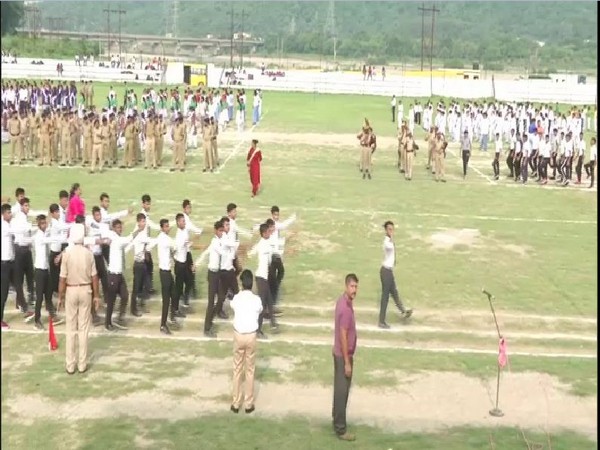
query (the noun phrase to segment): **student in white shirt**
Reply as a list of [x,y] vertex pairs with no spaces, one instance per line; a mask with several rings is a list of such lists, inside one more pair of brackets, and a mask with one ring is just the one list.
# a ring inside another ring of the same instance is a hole
[[[231,307],[234,312],[233,326],[234,332],[233,339],[234,343],[233,358],[233,396],[232,403],[230,408],[232,412],[237,414],[243,402],[247,415],[255,410],[254,401],[254,380],[257,334],[259,327],[259,322],[263,308],[261,298],[252,293],[253,275],[251,271],[245,269],[240,276],[242,291],[235,295],[231,302]],[[244,371],[244,398],[242,398],[242,375]]]
[[508,137],[509,145],[509,150],[508,155],[506,161],[507,166],[510,172],[509,177],[512,178],[516,177],[515,172],[515,157],[516,153],[517,139],[516,130],[513,128],[511,128],[509,138]]
[[498,180],[500,176],[499,164],[499,160],[501,155],[502,150],[503,142],[501,138],[500,133],[495,133],[495,151],[494,158],[492,164],[494,175],[495,180]]
[[528,168],[529,157],[532,150],[531,146],[531,142],[528,138],[527,133],[523,133],[522,138],[522,152],[520,165],[521,173],[521,180],[523,184],[526,184],[528,180]]
[[577,181],[574,183],[578,185],[581,184],[583,164],[584,164],[584,160],[586,145],[584,138],[584,134],[580,133],[575,154],[576,152],[576,164],[575,168]]
[[[196,282],[193,259],[190,247],[187,254],[188,272],[185,292],[190,294],[184,294],[184,305],[189,305],[189,296],[195,299],[197,298]],[[194,225],[190,219],[190,215],[192,212],[192,206],[190,200],[186,199],[182,202],[183,213],[185,221],[185,225],[187,232],[199,235],[202,233],[202,229]],[[190,286],[187,286],[188,282]]]
[[262,302],[263,312],[259,319],[259,326],[257,334],[258,338],[267,338],[262,331],[262,325],[265,314],[269,315],[271,323],[271,329],[276,332],[278,328],[273,311],[273,304],[270,287],[268,281],[269,268],[272,257],[272,246],[269,240],[270,236],[270,230],[268,225],[266,223],[259,225],[259,230],[261,238],[257,244],[249,251],[248,256],[258,255],[258,266],[255,272],[255,277],[258,293]]
[[[178,213],[175,218],[177,229],[175,240],[176,249],[174,253],[175,290],[173,302],[175,311],[175,317],[184,318],[187,316],[179,309],[179,302],[184,292],[184,285],[187,279],[189,273],[189,269],[187,261],[187,254],[191,245],[189,237],[189,233],[186,228],[184,215],[182,213]],[[185,293],[189,299],[189,291]],[[191,285],[187,284],[186,288]]]
[[[107,212],[110,205],[110,196],[106,193],[102,193],[99,198],[100,202],[101,221],[107,225],[110,230],[113,221],[117,219],[121,219],[125,217],[133,212],[133,208],[131,206],[130,208],[112,213]],[[102,254],[107,264],[108,263],[109,255],[109,246],[105,244],[102,248]]]
[[591,183],[590,181],[589,189],[593,187],[594,183],[597,161],[597,147],[596,142],[597,142],[594,136],[590,141],[590,158],[589,162],[585,164],[585,169],[588,179],[591,178]]
[[408,319],[412,314],[412,310],[405,308],[399,296],[395,282],[393,270],[396,263],[395,246],[393,241],[394,225],[392,221],[386,221],[384,225],[385,233],[383,245],[384,258],[380,270],[380,278],[382,289],[382,294],[380,304],[379,321],[378,326],[383,329],[388,329],[391,327],[385,322],[390,293],[396,306],[400,311],[403,318]]
[[221,237],[222,255],[220,260],[218,298],[216,306],[213,312],[213,318],[217,316],[222,319],[227,320],[228,316],[223,309],[226,296],[228,292],[231,292],[232,296],[237,294],[239,290],[234,262],[239,245],[239,241],[236,241],[231,229],[231,221],[229,217],[225,216],[220,220],[223,225],[223,233]]
[[[277,205],[271,207],[271,219],[274,223],[274,229],[270,235],[270,239],[273,250],[272,260],[269,268],[270,272],[269,280],[271,289],[272,300],[274,305],[278,303],[279,299],[279,293],[281,284],[284,277],[285,270],[282,259],[284,250],[285,238],[280,236],[280,232],[286,230],[296,219],[296,215],[294,214],[284,221],[280,221],[280,209]],[[279,314],[278,310],[274,313]]]
[[572,135],[569,131],[566,136],[564,143],[564,159],[562,165],[562,170],[563,178],[562,182],[563,186],[567,186],[571,180],[572,172],[572,163],[574,151],[574,143],[572,139]]
[[10,329],[8,325],[4,320],[3,316],[8,294],[10,284],[14,282],[14,262],[15,258],[14,245],[14,232],[11,227],[12,213],[10,204],[6,203],[1,205],[2,220],[1,224],[2,240],[0,248],[1,252],[0,290],[1,298],[1,307],[2,309],[0,318],[2,331]]
[[547,184],[548,176],[548,165],[550,161],[551,155],[551,148],[550,137],[547,133],[543,141],[540,145],[540,152],[541,162],[539,168],[539,176],[538,181],[542,184]]
[[171,308],[170,324],[174,329],[178,325],[175,318],[174,300],[175,286],[172,271],[172,258],[176,248],[175,241],[169,236],[170,226],[168,219],[160,219],[160,225],[161,231],[156,239],[162,299],[162,306],[160,332],[169,336],[171,332],[167,324],[167,316]]
[[220,220],[214,223],[214,234],[208,248],[204,251],[198,260],[203,261],[208,255],[208,269],[207,273],[208,289],[208,302],[204,325],[204,334],[206,337],[215,338],[216,334],[213,329],[213,322],[215,314],[215,299],[219,292],[220,270],[222,257],[226,256],[223,245],[222,238],[224,231],[224,223]]

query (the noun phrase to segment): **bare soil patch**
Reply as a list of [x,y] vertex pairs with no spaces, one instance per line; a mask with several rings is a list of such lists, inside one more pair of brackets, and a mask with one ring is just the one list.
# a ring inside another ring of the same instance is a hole
[[[403,377],[400,371],[397,384],[376,389],[359,387],[360,380],[356,379],[350,397],[348,418],[351,425],[361,423],[401,432],[432,432],[455,426],[520,426],[526,429],[551,432],[569,429],[596,440],[597,426],[597,400],[592,397],[580,398],[568,394],[565,386],[549,375],[535,373],[503,374],[500,406],[506,415],[502,418],[491,418],[488,413],[494,402],[495,378],[483,380],[456,373],[438,372],[421,373]],[[214,375],[200,369],[193,372],[187,377],[161,381],[157,389],[137,392],[117,398],[97,398],[60,403],[51,401],[38,395],[21,395],[11,399],[7,406],[12,419],[27,424],[39,419],[90,419],[113,418],[124,415],[145,419],[185,419],[227,410],[229,403],[224,401],[222,394],[230,391],[230,376]],[[257,412],[259,416],[280,418],[289,415],[302,415],[328,420],[331,413],[331,388],[312,385],[262,383],[256,382],[257,397]],[[189,397],[171,397],[164,391],[183,384],[197,392]],[[219,360],[210,360],[217,365]]]

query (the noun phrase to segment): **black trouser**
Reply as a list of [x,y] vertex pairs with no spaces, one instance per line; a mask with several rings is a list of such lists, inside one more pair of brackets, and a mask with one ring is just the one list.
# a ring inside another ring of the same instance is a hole
[[495,177],[499,177],[500,171],[499,166],[500,168],[499,162],[499,158],[500,156],[498,152],[496,152],[495,155],[492,165]]
[[533,150],[533,151],[529,158],[528,159],[529,166],[531,170],[534,175],[536,174],[538,167],[537,168],[538,158],[538,152],[537,150]]
[[572,170],[572,158],[570,157],[565,157],[562,163],[561,167],[561,171],[564,179],[567,180],[571,180]]
[[145,257],[145,267],[146,269],[144,274],[144,278],[141,285],[140,290],[140,294],[144,293],[149,295],[153,288],[153,263],[152,256],[150,252],[146,252]]
[[[123,317],[126,312],[127,301],[129,295],[125,279],[122,274],[115,274],[108,272],[107,275],[107,289],[105,296],[107,304],[105,318],[105,326],[108,326],[112,324],[112,315],[116,298],[118,294],[121,300],[119,310],[119,317]],[[132,296],[132,301],[135,301],[135,296]],[[135,279],[135,269],[134,271],[134,281]],[[132,306],[132,313],[134,310]]]
[[130,306],[132,315],[137,312],[137,295],[143,293],[144,284],[147,274],[147,265],[145,261],[134,262],[133,269],[133,287],[131,293],[131,304]]
[[524,156],[521,161],[521,166],[520,164],[521,170],[521,179],[524,183],[528,181],[528,160],[529,158]]
[[553,174],[552,177],[553,180],[556,176],[557,164],[557,156],[555,152],[554,151],[551,155],[550,162],[550,166],[553,170]]
[[27,310],[27,303],[24,296],[23,285],[24,280],[26,277],[28,292],[31,298],[33,295],[34,290],[33,271],[33,261],[30,247],[15,245],[15,251],[14,284],[17,300],[17,305]]
[[515,182],[516,180],[517,182],[521,175],[521,162],[522,158],[520,153],[514,156],[514,174]]
[[470,151],[466,150],[462,150],[462,154],[463,172],[463,176],[465,176],[466,178],[468,164],[470,157]]
[[60,269],[60,264],[57,265],[55,262],[56,257],[60,255],[62,252],[57,252],[49,251],[49,270],[50,284],[53,294],[58,292],[59,279]]
[[510,175],[509,175],[511,178],[514,177],[514,150],[510,150],[507,157],[506,162],[507,166],[509,170]]
[[94,255],[94,258],[96,266],[97,274],[101,284],[102,288],[104,301],[106,302],[106,298],[108,290],[108,285],[106,265],[104,257],[102,254]]
[[396,112],[396,107],[394,106],[391,107],[392,113],[392,122],[395,122]]
[[189,272],[187,263],[183,262],[175,261],[175,292],[174,305],[176,312],[179,308],[179,304],[182,294],[184,294],[184,283],[186,286],[186,290],[185,294],[189,297],[189,292],[188,288],[191,286],[187,283],[185,283]]
[[[348,400],[352,379],[352,373],[350,377],[346,377],[345,372],[345,362],[343,356],[336,356],[334,353],[333,357],[334,363],[334,388],[332,412],[333,425],[335,433],[339,436],[345,434],[347,430],[346,417],[346,412]],[[351,366],[353,369],[353,356],[349,357]]]
[[259,326],[258,331],[262,331],[262,324],[264,319],[265,313],[269,315],[272,327],[276,324],[272,309],[273,309],[273,304],[271,292],[268,280],[260,277],[255,277],[258,294],[261,299],[263,310],[259,317]]
[[584,165],[585,170],[588,177],[591,177],[590,187],[594,186],[594,179],[595,175],[594,174],[596,161],[592,160],[589,161],[589,162]]
[[39,269],[35,268],[35,288],[36,292],[35,315],[34,319],[37,323],[41,318],[41,311],[42,301],[45,300],[46,308],[51,317],[55,314],[54,306],[52,300],[52,288],[50,284],[49,269]]
[[539,169],[539,177],[544,180],[547,180],[548,176],[548,166],[550,161],[550,157],[542,157]]
[[108,265],[109,261],[110,251],[110,245],[101,245],[101,254],[105,261],[105,265]]
[[564,164],[566,159],[564,156],[560,156],[556,165],[557,166],[557,170],[561,178],[561,180],[564,176]]
[[239,291],[237,280],[236,273],[234,269],[230,270],[219,270],[219,279],[218,298],[216,306],[214,310],[213,317],[219,314],[223,311],[223,307],[224,303],[228,290],[232,291],[233,295],[236,295]]
[[419,125],[421,124],[421,112],[417,112],[414,114],[415,118],[415,123]]
[[184,303],[189,306],[189,295],[195,296],[196,291],[196,287],[195,282],[196,282],[195,273],[192,269],[194,265],[193,259],[191,253],[192,252],[187,252],[186,258],[186,262],[188,273],[187,278],[185,283],[186,287],[185,292],[187,293],[184,297]]
[[173,318],[175,311],[174,304],[173,300],[175,295],[175,285],[173,276],[170,270],[163,270],[159,270],[161,286],[162,302],[161,323],[161,327],[167,325],[167,318],[170,306],[171,312]]
[[279,297],[279,291],[285,272],[283,263],[282,258],[278,255],[273,255],[271,263],[269,267],[269,282],[273,304],[277,304]]
[[578,155],[575,169],[578,183],[579,182],[581,182],[582,175],[583,161],[583,156],[579,156]]
[[1,261],[0,282],[0,292],[2,307],[0,321],[3,321],[3,317],[5,306],[8,296],[9,287],[11,283],[14,284],[14,261]]
[[220,275],[218,271],[214,271],[208,270],[207,276],[208,286],[208,300],[205,318],[204,331],[207,332],[211,329],[216,309],[215,308],[215,298],[219,291],[219,281]]
[[386,313],[390,295],[390,293],[397,308],[403,313],[405,309],[400,299],[395,282],[393,271],[382,266],[380,269],[380,277],[382,288],[382,293],[380,305],[379,323],[385,323]]

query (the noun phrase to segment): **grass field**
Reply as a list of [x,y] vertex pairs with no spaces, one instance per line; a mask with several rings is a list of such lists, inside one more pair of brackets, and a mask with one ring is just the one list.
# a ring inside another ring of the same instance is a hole
[[[12,448],[178,448],[220,449],[243,443],[259,448],[321,449],[346,448],[369,449],[596,448],[597,342],[597,193],[595,189],[522,186],[507,180],[491,181],[491,156],[474,152],[469,178],[463,181],[455,144],[451,144],[446,164],[448,184],[435,183],[425,169],[426,153],[417,153],[413,182],[406,182],[396,170],[395,125],[390,122],[387,98],[266,92],[261,124],[243,135],[227,130],[220,138],[220,154],[225,163],[217,174],[201,174],[199,151],[192,152],[186,173],[112,169],[94,176],[79,168],[8,167],[7,148],[3,146],[2,195],[11,197],[16,186],[25,187],[35,209],[43,209],[73,182],[81,183],[88,210],[104,190],[112,196],[112,211],[139,204],[142,193],[153,197],[152,219],[173,218],[185,197],[193,200],[193,222],[206,228],[197,245],[208,245],[211,225],[230,201],[238,204],[238,224],[248,228],[268,217],[270,205],[279,204],[284,218],[295,212],[299,217],[287,233],[282,304],[281,334],[261,344],[258,362],[258,394],[256,418],[228,416],[231,324],[218,322],[218,342],[206,342],[201,333],[206,297],[205,267],[198,268],[200,298],[179,332],[167,339],[158,333],[159,299],[151,299],[149,314],[132,322],[129,331],[107,337],[98,327],[91,338],[91,369],[85,376],[64,376],[62,349],[52,354],[47,351],[46,337],[22,322],[9,298],[6,313],[13,331],[2,335],[2,444]],[[343,276],[352,270],[361,280],[355,305],[360,339],[348,422],[359,438],[355,445],[340,446],[330,431],[332,306],[343,289]],[[392,330],[378,330],[379,276],[383,221],[396,222],[397,282],[402,299],[416,311],[410,322],[403,322],[390,306],[387,316]],[[499,325],[509,344],[510,363],[503,373],[500,404],[506,415],[498,420],[486,416],[495,398],[497,335],[482,286],[495,294]],[[363,182],[357,169],[358,153],[355,136],[364,116],[369,118],[379,138],[373,180]],[[259,197],[251,201],[244,155],[252,137],[258,138],[263,152],[263,187]],[[255,270],[257,261],[241,257],[243,265]],[[97,85],[97,104],[109,86]],[[59,343],[64,346],[63,326],[59,326]],[[247,250],[257,237],[241,242]],[[133,217],[126,218],[127,228],[133,227]]]

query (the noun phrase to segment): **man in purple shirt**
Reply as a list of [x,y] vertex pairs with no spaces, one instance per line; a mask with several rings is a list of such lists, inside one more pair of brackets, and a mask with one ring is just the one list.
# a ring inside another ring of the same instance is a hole
[[345,293],[337,300],[335,311],[335,324],[333,354],[334,364],[334,393],[332,413],[334,430],[339,439],[346,441],[355,441],[355,436],[347,432],[346,421],[346,409],[352,377],[353,365],[353,356],[355,352],[357,340],[355,318],[353,308],[353,301],[356,295],[358,286],[358,277],[352,273],[345,277]]

